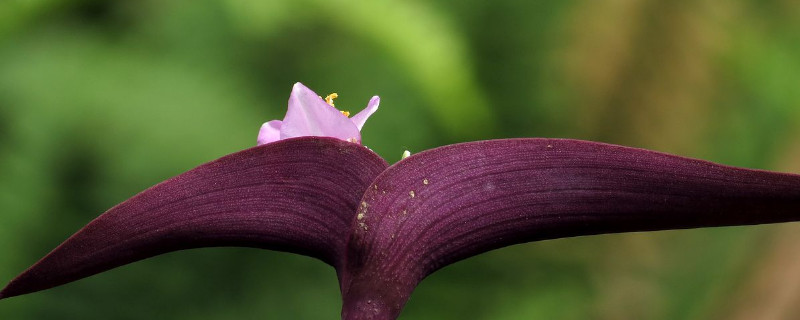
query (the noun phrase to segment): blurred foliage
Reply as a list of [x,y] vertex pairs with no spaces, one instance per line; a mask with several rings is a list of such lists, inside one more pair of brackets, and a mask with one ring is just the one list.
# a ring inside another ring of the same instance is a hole
[[[319,93],[339,92],[338,106],[358,112],[373,93],[382,96],[381,109],[364,128],[363,142],[393,163],[406,148],[414,152],[449,143],[480,139],[539,136],[580,138],[642,147],[736,165],[777,170],[800,171],[800,2],[787,0],[689,1],[625,0],[599,1],[554,1],[284,0],[262,1],[5,0],[0,7],[0,280],[9,280],[105,209],[164,179],[221,156],[253,145],[261,122],[282,117],[292,82],[301,81]],[[797,251],[772,249],[782,234],[798,232],[790,228],[752,227],[597,236],[526,244],[493,252],[450,266],[425,280],[411,298],[402,319],[729,319],[754,310],[770,310],[771,319],[792,319],[799,314],[800,280],[773,280],[757,304],[747,289],[762,286],[759,275],[773,261],[800,261]],[[1,319],[337,319],[340,305],[335,273],[329,267],[305,257],[248,249],[217,248],[167,254],[54,289],[0,302]]]

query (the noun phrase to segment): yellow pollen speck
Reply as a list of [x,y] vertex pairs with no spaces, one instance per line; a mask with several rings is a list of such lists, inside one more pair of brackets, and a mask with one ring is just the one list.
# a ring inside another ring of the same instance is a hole
[[410,197],[413,198],[415,197],[415,193],[413,190],[409,192]]
[[336,93],[332,93],[330,94],[324,98],[325,102],[330,105],[330,106],[335,107],[334,103],[334,99],[338,98],[338,94]]
[[423,179],[423,183],[424,185],[428,185],[429,184],[429,180],[427,179]]
[[360,220],[364,219],[365,215],[364,213],[360,213],[357,215],[357,219]]
[[[335,107],[334,100],[339,97],[337,93],[332,93],[327,96],[324,99],[326,103],[333,107]],[[348,117],[350,116],[350,112],[348,111],[340,111],[344,116]]]

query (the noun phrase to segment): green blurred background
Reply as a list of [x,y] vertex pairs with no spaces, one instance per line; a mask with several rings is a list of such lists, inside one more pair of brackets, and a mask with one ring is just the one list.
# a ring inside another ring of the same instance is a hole
[[[570,137],[642,147],[739,166],[800,172],[800,1],[709,0],[421,1],[268,0],[122,1],[4,0],[0,2],[0,283],[11,279],[104,210],[159,181],[226,154],[252,146],[262,122],[283,117],[292,83],[301,81],[322,95],[338,91],[337,108],[358,112],[375,93],[382,97],[382,105],[363,130],[363,143],[394,163],[405,149],[415,152],[453,142],[509,137]],[[800,225],[785,225],[597,236],[520,245],[489,253],[448,267],[423,281],[406,306],[402,319],[797,319],[800,315]],[[217,248],[170,253],[47,291],[0,301],[0,319],[338,319],[340,300],[334,270],[311,258],[251,249]]]

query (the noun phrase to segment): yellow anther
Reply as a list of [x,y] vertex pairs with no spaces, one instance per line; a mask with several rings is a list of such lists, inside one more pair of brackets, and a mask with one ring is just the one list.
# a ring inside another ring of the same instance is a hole
[[[326,103],[333,107],[335,107],[334,103],[334,99],[338,98],[338,94],[336,93],[332,93],[327,96],[324,99]],[[344,116],[348,117],[350,116],[350,112],[348,111],[340,111]]]
[[323,99],[327,102],[326,103],[333,107],[335,107],[334,103],[334,99],[338,98],[338,94],[336,93],[332,93],[330,94]]

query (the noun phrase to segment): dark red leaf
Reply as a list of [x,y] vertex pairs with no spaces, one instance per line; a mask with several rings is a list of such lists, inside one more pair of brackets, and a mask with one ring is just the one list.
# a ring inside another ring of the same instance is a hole
[[395,319],[418,282],[439,268],[489,250],[530,241],[592,234],[794,221],[800,219],[800,176],[729,167],[650,151],[583,141],[552,139],[522,139],[485,141],[442,147],[414,155],[387,169],[385,161],[361,146],[327,138],[297,138],[246,150],[204,165],[143,192],[100,216],[7,286],[0,297],[12,296],[49,288],[131,262],[170,251],[207,246],[245,246],[287,251],[314,256],[334,266],[339,273],[344,301],[343,319]]
[[417,283],[432,272],[454,262],[500,247],[537,240],[607,233],[769,223],[800,220],[800,176],[795,175],[737,168],[644,150],[583,141],[554,139],[514,139],[476,142],[442,147],[416,154],[387,169],[376,179],[364,195],[348,246],[348,261],[343,278],[344,316],[349,319],[395,318]]
[[296,138],[269,144],[235,153],[203,165],[148,189],[102,214],[10,283],[0,294],[4,298],[42,290],[83,278],[128,263],[176,250],[215,246],[245,246],[292,252],[316,257],[338,268],[357,204],[367,186],[387,165],[384,160],[363,146],[330,138]]

